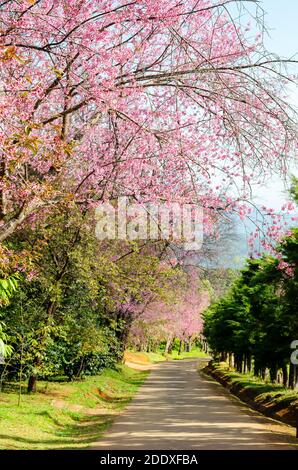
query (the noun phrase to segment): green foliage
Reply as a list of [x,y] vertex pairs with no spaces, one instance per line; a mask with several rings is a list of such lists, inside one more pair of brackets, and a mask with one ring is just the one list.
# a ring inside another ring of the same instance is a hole
[[293,229],[290,235],[285,238],[278,248],[280,255],[280,259],[267,256],[257,259],[248,259],[246,268],[242,270],[239,277],[234,283],[226,296],[211,305],[204,315],[204,333],[215,355],[225,357],[227,353],[234,353],[236,366],[240,371],[245,360],[250,364],[253,358],[255,374],[265,374],[265,369],[269,369],[272,381],[276,379],[278,369],[283,369],[284,381],[287,382],[287,371],[291,353],[290,344],[298,335],[298,305],[297,301],[298,283],[298,229]]
[[120,356],[116,354],[119,349],[115,331],[103,319],[97,305],[92,303],[93,297],[88,297],[88,292],[85,288],[85,296],[81,295],[84,288],[77,283],[69,289],[68,294],[63,303],[59,304],[56,311],[56,319],[49,319],[45,307],[47,295],[39,281],[21,283],[18,294],[5,309],[6,327],[6,338],[13,347],[13,352],[5,366],[5,376],[9,379],[18,379],[21,371],[22,379],[28,378],[31,373],[45,378],[57,375],[64,375],[71,379],[84,376],[97,374],[105,367],[113,367]]
[[7,305],[17,288],[18,284],[18,280],[17,276],[12,276],[6,279],[0,279],[0,305]]
[[[9,304],[9,302],[12,297],[18,286],[18,280],[17,276],[12,276],[6,279],[0,279],[0,305],[4,306]],[[0,321],[0,358],[6,358],[10,356],[13,351],[13,347],[9,344],[7,344],[8,336],[5,332],[5,323]]]
[[90,212],[84,214],[71,204],[66,207],[57,207],[49,217],[37,223],[33,230],[23,230],[14,237],[11,246],[20,251],[30,251],[32,260],[33,280],[20,279],[18,294],[2,308],[0,315],[6,322],[5,330],[8,339],[13,348],[13,353],[4,366],[0,366],[1,379],[29,379],[29,384],[39,378],[52,378],[60,375],[67,376],[69,380],[99,373],[105,367],[113,367],[122,359],[133,314],[133,307],[145,301],[161,298],[167,300],[174,298],[177,285],[182,285],[184,277],[180,270],[162,264],[160,253],[164,246],[150,245],[141,247],[140,242],[112,241],[99,242],[94,235],[94,221]]
[[2,322],[0,322],[0,359],[3,358],[5,358],[11,355],[13,351],[13,349],[11,345],[6,344],[7,340],[8,340],[8,336],[4,331],[5,324]]

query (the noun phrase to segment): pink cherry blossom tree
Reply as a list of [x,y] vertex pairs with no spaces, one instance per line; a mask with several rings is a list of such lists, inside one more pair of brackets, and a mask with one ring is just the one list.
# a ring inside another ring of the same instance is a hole
[[[282,71],[282,61],[264,51],[260,34],[255,35],[253,27],[244,28],[233,16],[233,4],[243,7],[247,1],[175,0],[104,0],[100,2],[76,0],[10,0],[0,3],[0,177],[0,241],[7,240],[21,225],[50,210],[54,204],[74,202],[85,210],[98,202],[124,195],[143,202],[156,199],[195,202],[205,207],[205,226],[208,231],[221,211],[234,210],[245,216],[250,187],[273,171],[286,172],[287,156],[296,143],[294,114],[285,103],[283,88],[289,78]],[[237,187],[237,196],[228,189]]]
[[148,346],[157,346],[162,342],[166,342],[165,351],[167,353],[171,344],[174,339],[180,339],[181,345],[185,343],[189,346],[192,340],[198,337],[202,330],[202,322],[201,313],[208,307],[210,300],[209,292],[202,284],[199,278],[198,270],[193,267],[187,274],[187,287],[182,289],[179,295],[173,298],[173,302],[156,301],[150,303],[138,313],[135,314],[135,319],[132,325],[130,335],[130,341],[133,346],[142,349]]

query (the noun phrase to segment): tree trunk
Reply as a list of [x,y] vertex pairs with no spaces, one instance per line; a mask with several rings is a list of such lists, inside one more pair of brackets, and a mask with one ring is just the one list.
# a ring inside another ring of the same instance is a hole
[[29,377],[28,381],[27,392],[30,393],[34,393],[36,392],[37,384],[37,375],[35,374],[31,374]]
[[236,355],[235,359],[235,363],[237,372],[242,373],[243,369],[243,358],[242,354],[237,354],[239,355]]
[[229,367],[231,367],[232,366],[231,361],[231,353],[228,353],[228,358],[227,359]]
[[297,390],[298,390],[298,369],[297,365],[294,365],[294,389]]
[[277,374],[278,370],[276,364],[275,364],[271,366],[269,370],[270,376],[270,380],[272,383],[276,383],[277,381]]
[[225,352],[221,352],[220,361],[222,362],[226,362],[227,358],[227,353]]
[[231,367],[235,367],[235,358],[233,353],[230,354],[231,358]]
[[35,393],[37,389],[37,382],[38,374],[36,371],[41,364],[41,360],[40,357],[36,357],[33,364],[33,371],[35,368],[35,372],[32,372],[29,377],[28,381],[27,390],[28,393]]
[[262,377],[262,372],[260,363],[255,359],[254,360],[254,366],[253,373],[255,377]]
[[289,388],[290,388],[294,389],[295,377],[295,372],[294,363],[293,365],[291,361],[289,371]]
[[249,353],[247,356],[247,369],[249,373],[251,372],[252,368],[252,363],[251,356]]
[[168,338],[166,343],[164,355],[165,353],[166,355],[170,353],[171,345],[172,347],[172,338]]
[[287,387],[288,383],[288,369],[286,365],[285,364],[282,368],[283,385],[285,387]]

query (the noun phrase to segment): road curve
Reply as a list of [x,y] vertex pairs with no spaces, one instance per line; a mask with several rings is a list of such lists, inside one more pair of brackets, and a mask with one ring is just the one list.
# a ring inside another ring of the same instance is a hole
[[294,429],[267,418],[251,409],[236,398],[230,395],[221,385],[197,372],[200,360],[186,360],[160,363],[152,371],[149,377],[136,396],[121,415],[116,420],[101,440],[93,445],[92,450],[111,450],[198,450],[202,449],[211,450],[221,449],[230,450],[259,450],[286,450],[295,448],[291,444],[298,444],[294,437]]

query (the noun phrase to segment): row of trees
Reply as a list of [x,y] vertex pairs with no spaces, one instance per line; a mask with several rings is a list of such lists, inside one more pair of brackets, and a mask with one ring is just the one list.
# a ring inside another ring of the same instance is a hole
[[[249,259],[239,278],[235,281],[231,289],[225,297],[211,305],[204,315],[204,333],[212,350],[216,356],[223,360],[227,360],[240,372],[253,371],[254,375],[265,378],[269,372],[270,380],[274,382],[279,379],[285,386],[294,387],[298,382],[298,371],[290,360],[292,352],[291,343],[298,338],[298,304],[297,300],[298,284],[298,229],[293,228],[277,247],[277,257],[266,256],[256,259]],[[296,202],[298,199],[297,184],[295,194]]]
[[163,301],[156,301],[149,304],[142,310],[141,314],[136,317],[132,325],[129,337],[129,344],[134,348],[140,351],[148,351],[162,349],[166,355],[171,351],[177,339],[179,343],[179,353],[184,349],[190,352],[193,342],[198,339],[202,329],[202,313],[209,304],[211,287],[207,281],[200,278],[199,273],[197,268],[193,267],[185,272],[185,281],[180,293],[172,292],[176,297],[176,301],[171,303],[167,303]]
[[82,214],[74,205],[71,212],[68,204],[67,208],[58,208],[42,221],[36,222],[34,228],[25,229],[12,239],[11,248],[30,252],[31,273],[19,276],[17,292],[1,309],[1,317],[6,343],[10,345],[10,353],[1,369],[2,382],[8,379],[28,379],[28,391],[35,391],[37,377],[48,377],[66,374],[70,379],[99,372],[104,367],[113,365],[123,357],[132,323],[155,301],[173,307],[179,300],[185,286],[185,271],[171,261],[171,247],[164,241],[146,243],[121,241],[98,241],[94,235],[94,221],[91,213]]

